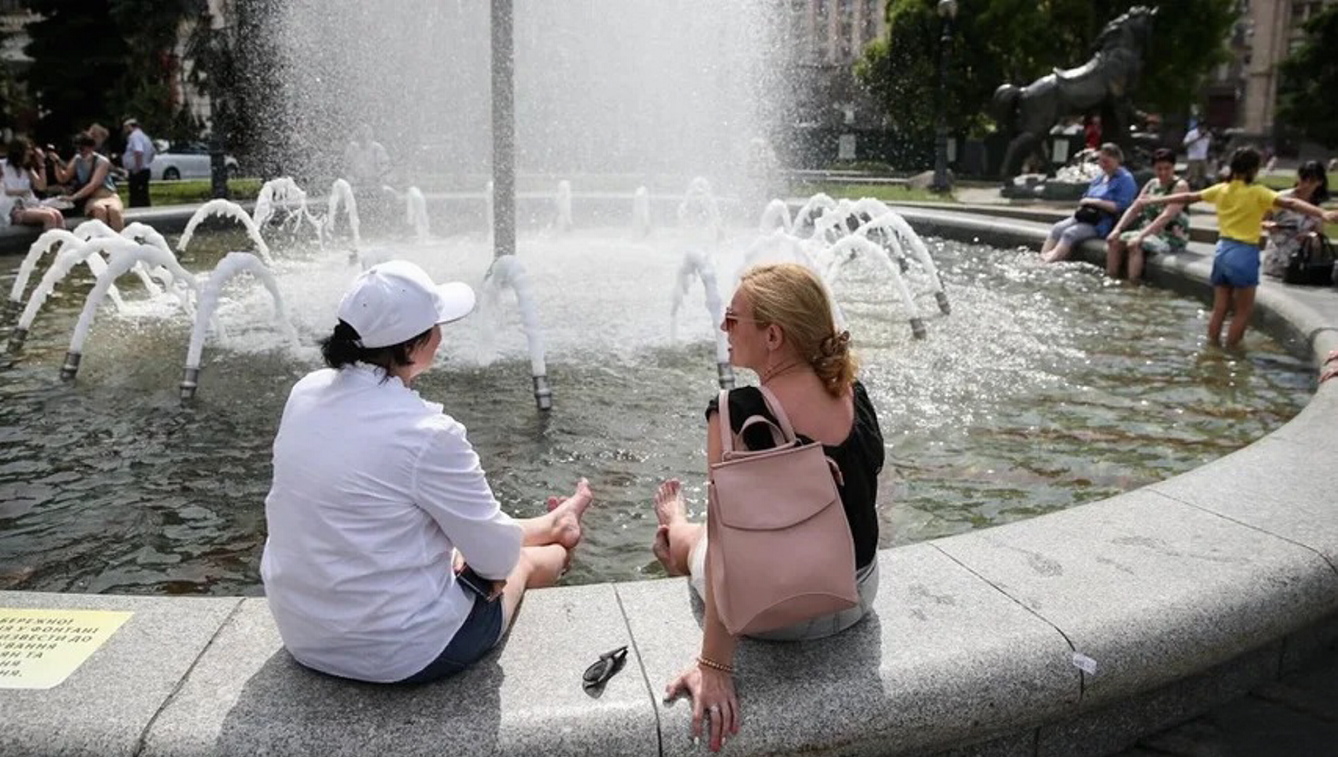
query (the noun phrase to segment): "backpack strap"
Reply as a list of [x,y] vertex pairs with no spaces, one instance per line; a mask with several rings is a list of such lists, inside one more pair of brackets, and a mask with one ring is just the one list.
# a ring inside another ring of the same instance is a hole
[[793,443],[797,438],[793,428],[780,402],[772,392],[764,386],[759,385],[758,388],[770,412],[774,415],[785,438],[785,443]]
[[718,401],[718,410],[719,432],[722,444],[722,453],[728,453],[734,450],[733,436],[729,408],[729,389],[722,389],[719,394]]

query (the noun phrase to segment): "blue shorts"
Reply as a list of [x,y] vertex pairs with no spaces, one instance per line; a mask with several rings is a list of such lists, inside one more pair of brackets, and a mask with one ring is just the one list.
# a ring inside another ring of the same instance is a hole
[[501,638],[503,629],[503,615],[501,598],[490,602],[481,597],[475,596],[473,606],[464,623],[438,657],[419,672],[398,682],[408,684],[424,683],[452,676],[463,671],[487,654]]
[[1258,245],[1223,237],[1218,240],[1210,280],[1213,286],[1226,286],[1238,288],[1255,287],[1259,286],[1260,257]]

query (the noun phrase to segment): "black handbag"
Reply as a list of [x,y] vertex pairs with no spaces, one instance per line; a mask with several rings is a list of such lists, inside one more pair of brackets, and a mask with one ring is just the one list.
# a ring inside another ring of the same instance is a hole
[[1307,243],[1301,245],[1289,258],[1283,277],[1283,283],[1307,286],[1327,286],[1335,282],[1335,277],[1338,273],[1338,254],[1326,236],[1321,232],[1317,237],[1318,244]]
[[1091,205],[1082,205],[1074,212],[1073,216],[1076,222],[1095,226],[1099,224],[1105,214],[1101,209]]

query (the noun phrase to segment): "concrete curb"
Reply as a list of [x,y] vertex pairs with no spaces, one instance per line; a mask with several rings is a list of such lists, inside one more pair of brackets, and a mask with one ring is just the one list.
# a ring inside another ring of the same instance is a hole
[[[1304,663],[1307,655],[1338,638],[1338,526],[1330,476],[1338,457],[1338,382],[1329,382],[1295,420],[1251,446],[1174,479],[1060,513],[879,553],[883,585],[870,618],[840,637],[799,646],[744,642],[738,656],[744,726],[728,753],[1108,755]],[[702,750],[689,739],[690,706],[660,702],[662,687],[696,654],[701,636],[684,579],[533,591],[505,647],[456,680],[415,688],[386,688],[336,681],[302,670],[283,652],[263,599],[185,599],[0,592],[0,607],[130,608],[136,615],[63,684],[47,691],[0,690],[7,727],[0,754],[52,753],[237,755],[263,753],[675,754]],[[1338,294],[1265,283],[1258,294],[1261,320],[1313,356],[1338,346]],[[1005,246],[1040,244],[1046,226],[935,210],[905,209],[905,216],[923,233]],[[1183,256],[1149,262],[1154,281],[1202,294],[1211,252],[1193,244]],[[597,654],[628,643],[636,654],[598,699],[581,692],[580,673]],[[1078,669],[1074,652],[1095,662],[1095,675]],[[1097,260],[1101,245],[1088,245],[1081,255]]]

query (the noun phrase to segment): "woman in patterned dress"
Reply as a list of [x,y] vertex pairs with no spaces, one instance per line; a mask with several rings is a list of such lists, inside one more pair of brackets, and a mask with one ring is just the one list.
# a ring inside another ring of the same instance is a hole
[[[1176,253],[1184,250],[1189,238],[1189,216],[1184,205],[1167,204],[1164,208],[1156,206],[1131,207],[1114,227],[1107,237],[1107,276],[1118,278],[1127,252],[1128,279],[1132,284],[1140,282],[1146,254]],[[1189,191],[1188,183],[1175,175],[1175,153],[1168,149],[1159,149],[1154,153],[1153,164],[1155,175],[1141,191],[1140,197],[1153,197]],[[1126,227],[1132,225],[1135,229],[1126,231]]]

